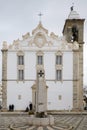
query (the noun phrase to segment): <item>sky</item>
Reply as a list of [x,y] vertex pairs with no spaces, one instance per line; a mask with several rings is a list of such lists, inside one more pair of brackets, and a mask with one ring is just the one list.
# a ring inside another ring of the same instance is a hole
[[[32,30],[37,26],[39,22],[39,18],[38,14],[41,12],[43,14],[41,20],[44,27],[50,32],[54,32],[56,35],[61,36],[62,36],[62,32],[65,21],[67,19],[70,12],[70,8],[73,4],[74,2],[74,10],[78,12],[80,16],[80,18],[85,18],[84,29],[84,43],[85,41],[84,48],[84,85],[87,86],[87,47],[87,8],[87,0],[0,0],[0,48],[1,50],[3,41],[7,41],[8,44],[12,44],[13,40],[20,39],[22,39],[22,35],[26,34],[28,32],[32,33]],[[1,76],[2,72],[2,67],[0,63],[0,81],[2,78]],[[0,53],[0,60],[2,64],[2,61],[1,52]]]

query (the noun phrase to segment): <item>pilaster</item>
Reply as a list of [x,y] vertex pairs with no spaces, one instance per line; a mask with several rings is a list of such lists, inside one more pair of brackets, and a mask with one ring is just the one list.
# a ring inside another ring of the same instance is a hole
[[78,51],[73,51],[73,109],[76,110],[83,110],[83,44],[80,44],[80,47]]
[[5,49],[2,49],[2,107],[3,111],[7,110],[7,51],[9,50]]
[[80,110],[83,110],[83,44],[78,45],[80,46],[79,51],[79,106]]
[[73,108],[74,110],[78,109],[79,93],[79,51],[73,51]]

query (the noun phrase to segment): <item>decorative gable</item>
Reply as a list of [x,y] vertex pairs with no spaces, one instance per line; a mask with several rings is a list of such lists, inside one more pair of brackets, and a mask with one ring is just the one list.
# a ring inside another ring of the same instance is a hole
[[44,32],[44,33],[48,34],[48,30],[43,27],[41,21],[36,28],[32,31],[32,35],[36,34],[38,31],[39,29],[40,32]]
[[42,26],[41,21],[36,28],[32,31],[32,36],[30,36],[30,33],[26,33],[25,35],[22,35],[22,38],[24,39],[20,40],[18,39],[13,41],[13,44],[10,44],[9,47],[5,41],[3,44],[3,49],[14,50],[18,50],[16,51],[23,50],[37,50],[38,52],[38,49],[43,50],[43,49],[46,50],[68,50],[79,49],[79,46],[77,42],[73,43],[68,43],[65,38],[64,36],[60,37],[59,37],[52,32],[51,32],[49,36],[48,34],[48,30],[47,30]]

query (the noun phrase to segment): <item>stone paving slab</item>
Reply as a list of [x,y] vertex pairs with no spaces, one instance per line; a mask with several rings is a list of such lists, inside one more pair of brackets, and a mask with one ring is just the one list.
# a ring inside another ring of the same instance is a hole
[[15,130],[68,130],[69,128],[73,130],[87,130],[87,115],[81,114],[57,114],[53,115],[54,117],[55,124],[51,126],[50,125],[48,126],[35,126],[29,125],[28,121],[30,118],[28,114],[26,113],[22,114],[24,113],[19,114],[21,113],[17,113],[13,114],[15,113],[11,114],[13,113],[8,114],[6,113],[2,114],[1,112],[0,117],[0,130],[10,130],[10,128],[12,125],[14,129],[15,127]]

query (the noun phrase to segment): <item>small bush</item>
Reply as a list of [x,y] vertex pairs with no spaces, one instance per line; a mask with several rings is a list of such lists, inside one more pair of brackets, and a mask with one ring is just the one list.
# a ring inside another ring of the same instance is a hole
[[29,115],[34,115],[34,111],[29,111]]

